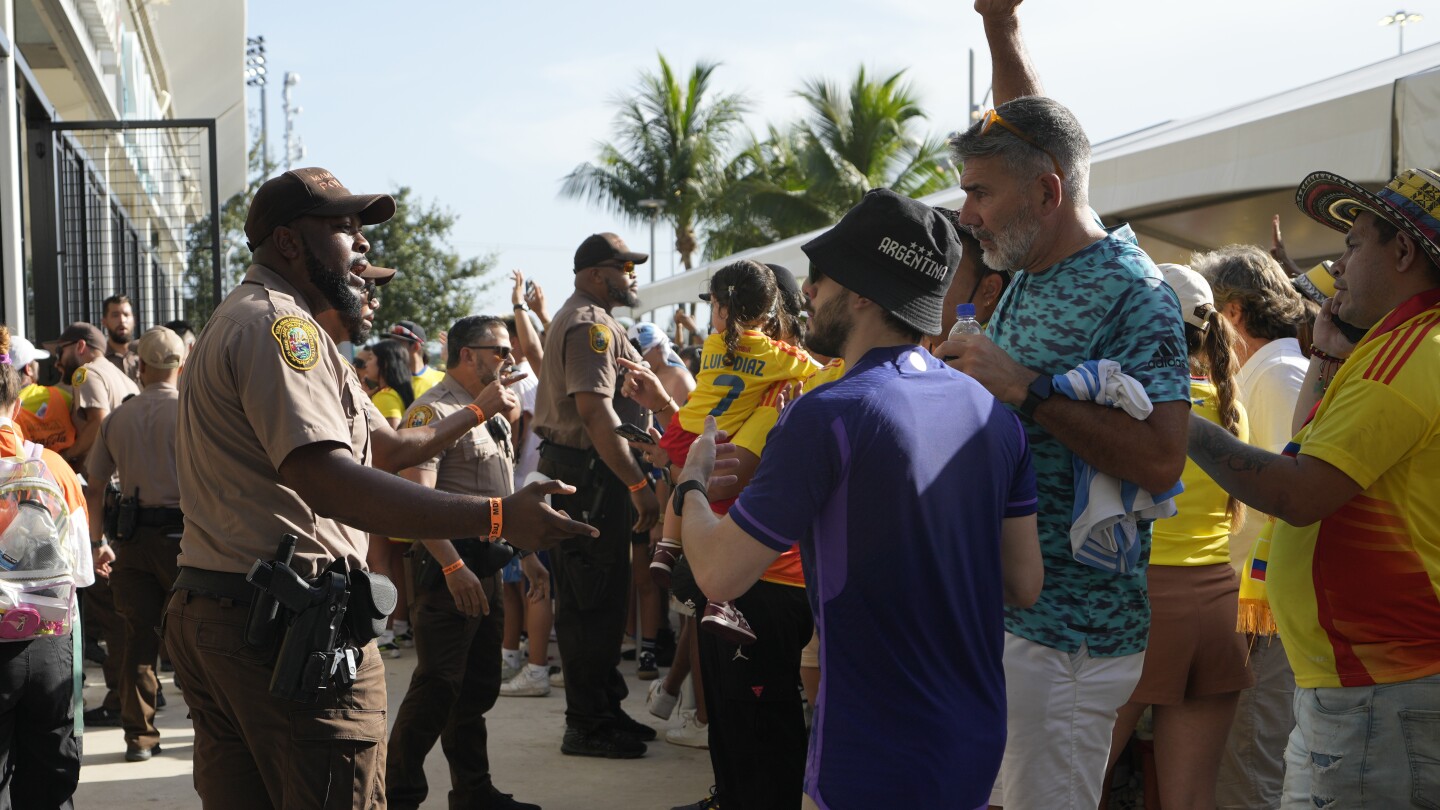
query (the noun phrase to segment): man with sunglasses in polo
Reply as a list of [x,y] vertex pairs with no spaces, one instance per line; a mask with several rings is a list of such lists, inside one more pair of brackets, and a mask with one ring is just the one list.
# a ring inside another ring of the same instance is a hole
[[[1021,40],[1015,0],[978,0],[977,5],[991,50],[996,108],[951,141],[967,195],[958,222],[980,240],[988,267],[1018,271],[983,335],[967,335],[942,345],[939,353],[1023,415],[1033,454],[1039,498],[1039,531],[1045,566],[1044,589],[1033,607],[1006,609],[1005,661],[1009,730],[1005,755],[990,805],[1013,809],[1098,806],[1117,709],[1129,699],[1140,676],[1149,628],[1146,570],[1151,522],[1140,521],[1141,564],[1122,573],[1077,562],[1069,541],[1076,487],[1071,458],[1156,494],[1172,488],[1184,468],[1189,404],[1188,368],[1178,300],[1126,225],[1104,229],[1087,203],[1090,143],[1076,117],[1061,104],[1044,97]],[[1122,410],[1051,394],[1050,380],[1090,360],[1119,362],[1123,372],[1141,383],[1155,409],[1146,420],[1133,419]]]
[[614,430],[623,422],[638,426],[649,424],[645,410],[622,395],[620,358],[639,363],[643,359],[626,338],[626,330],[609,314],[616,306],[635,308],[638,304],[635,266],[648,260],[647,254],[632,251],[612,232],[586,237],[574,256],[575,292],[554,315],[545,337],[543,362],[536,397],[535,433],[541,438],[539,472],[576,484],[575,494],[553,498],[553,506],[599,529],[599,538],[582,543],[564,543],[550,555],[556,582],[556,633],[562,660],[567,708],[562,752],[571,755],[628,759],[643,756],[655,730],[629,717],[619,706],[628,691],[618,667],[627,609],[632,532],[648,532],[660,515],[657,499],[628,445]]

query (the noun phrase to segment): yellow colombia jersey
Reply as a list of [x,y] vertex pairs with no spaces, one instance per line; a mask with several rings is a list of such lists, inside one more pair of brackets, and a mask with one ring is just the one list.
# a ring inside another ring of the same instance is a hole
[[[1229,540],[1232,530],[1232,517],[1225,512],[1230,497],[1192,460],[1187,458],[1181,479],[1185,490],[1174,499],[1178,515],[1154,522],[1150,565],[1195,566],[1229,563]],[[1193,412],[1216,424],[1220,423],[1217,390],[1208,379],[1191,377],[1191,392]],[[1248,422],[1245,412],[1241,407],[1238,428],[1238,439],[1248,442]]]
[[[758,457],[762,454],[768,438],[768,434],[778,421],[779,411],[776,401],[785,388],[793,384],[786,380],[772,384],[759,406],[738,432],[732,436],[732,442],[739,447],[748,450]],[[838,379],[843,376],[845,368],[843,358],[835,358],[803,383],[803,393],[808,393],[822,385]]]
[[726,349],[723,334],[711,334],[704,343],[697,386],[679,413],[679,421],[684,430],[697,434],[703,432],[705,416],[715,416],[719,429],[734,435],[756,410],[776,383],[800,382],[812,377],[820,367],[805,352],[782,341],[774,340],[757,331],[747,330],[741,336],[732,365],[724,365]]
[[1440,673],[1440,503],[1436,482],[1440,480],[1440,312],[1440,289],[1403,304],[1360,342],[1332,380],[1312,420],[1294,438],[1284,454],[1311,456],[1333,465],[1364,489],[1329,516],[1306,527],[1275,522],[1270,556],[1260,573],[1298,686],[1310,688],[1375,685],[1413,680]]
[[418,399],[432,387],[444,379],[445,372],[427,366],[424,371],[419,374],[413,375],[411,383],[414,397]]

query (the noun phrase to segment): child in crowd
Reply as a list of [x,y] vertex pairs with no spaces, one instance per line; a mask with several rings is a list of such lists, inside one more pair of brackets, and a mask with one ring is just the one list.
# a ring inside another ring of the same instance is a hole
[[[774,337],[784,330],[780,293],[773,270],[763,264],[743,259],[721,268],[711,279],[709,292],[700,296],[711,304],[712,334],[705,340],[695,389],[660,439],[674,466],[683,467],[691,444],[703,429],[706,416],[715,416],[720,429],[733,437],[758,410],[772,409],[785,390],[810,378],[820,367],[806,352]],[[742,615],[729,602],[709,602],[700,626],[737,643],[750,643],[756,638]],[[651,572],[662,587],[668,587],[670,571],[681,553],[680,520],[667,505],[663,536],[652,558]],[[712,501],[711,509],[723,515],[736,499],[729,497]]]

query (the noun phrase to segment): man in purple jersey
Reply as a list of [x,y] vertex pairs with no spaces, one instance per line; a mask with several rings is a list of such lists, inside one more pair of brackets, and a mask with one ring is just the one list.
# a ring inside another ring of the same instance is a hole
[[1043,576],[1036,526],[1036,493],[1025,434],[1019,420],[972,379],[949,368],[916,344],[940,329],[942,302],[962,252],[951,223],[929,207],[885,189],[873,190],[832,229],[804,246],[817,280],[805,287],[816,312],[806,344],[818,353],[845,358],[846,376],[799,399],[780,417],[752,482],[723,521],[708,510],[704,486],[714,471],[716,430],[712,419],[693,447],[675,494],[686,550],[700,587],[714,600],[742,595],[781,552],[800,542],[810,600],[820,634],[822,680],[807,764],[804,806],[837,810],[883,806],[985,808],[1005,747],[1003,604],[1031,605],[1040,592]]

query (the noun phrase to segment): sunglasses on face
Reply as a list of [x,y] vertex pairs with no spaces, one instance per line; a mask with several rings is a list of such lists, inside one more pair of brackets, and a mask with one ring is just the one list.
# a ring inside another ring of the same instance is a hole
[[466,347],[472,350],[488,350],[496,353],[502,359],[509,359],[513,350],[510,346],[496,345],[471,345]]
[[606,262],[596,265],[598,267],[603,267],[617,270],[629,276],[635,276],[636,272],[635,267],[635,263],[631,261],[623,262]]
[[993,126],[998,126],[1008,131],[1015,136],[1050,157],[1057,175],[1063,180],[1066,176],[1054,154],[1019,129],[1003,119],[997,111],[992,108],[982,116],[979,131],[979,135],[983,137],[993,130]]

